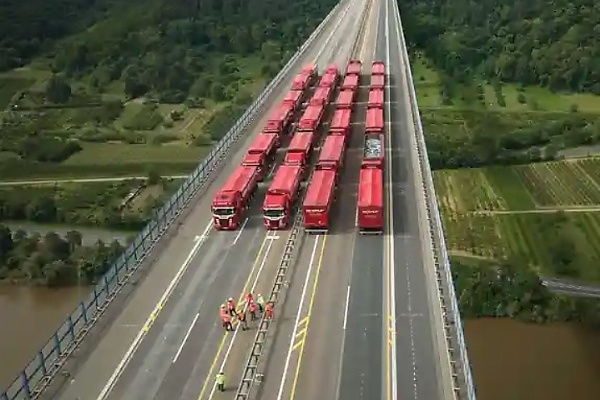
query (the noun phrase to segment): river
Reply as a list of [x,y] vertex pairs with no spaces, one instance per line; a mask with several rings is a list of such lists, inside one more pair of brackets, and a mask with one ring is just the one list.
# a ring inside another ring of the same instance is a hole
[[508,319],[479,319],[466,321],[465,326],[469,355],[477,388],[478,400],[532,400],[536,399],[553,400],[597,400],[600,396],[600,331],[595,332],[574,324],[563,323],[542,325],[523,323]]

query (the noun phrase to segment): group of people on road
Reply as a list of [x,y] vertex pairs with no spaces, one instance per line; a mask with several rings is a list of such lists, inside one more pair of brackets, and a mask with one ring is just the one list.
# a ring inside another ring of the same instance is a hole
[[[233,324],[233,318],[237,319],[243,331],[247,330],[248,326],[245,313],[249,312],[251,321],[255,321],[264,313],[265,318],[270,319],[274,319],[274,310],[273,312],[274,303],[271,301],[265,303],[263,296],[259,294],[255,298],[253,294],[249,292],[244,297],[244,301],[238,307],[233,298],[227,299],[226,303],[221,305],[219,313],[223,326],[226,331],[234,331]],[[216,385],[218,391],[225,392],[225,376],[222,370],[216,375]]]
[[227,302],[221,305],[219,313],[222,324],[226,331],[234,331],[233,323],[235,318],[239,323],[243,331],[248,330],[247,315],[247,311],[250,315],[251,321],[255,321],[264,313],[266,318],[273,319],[274,315],[273,310],[274,303],[271,301],[265,303],[263,296],[259,294],[255,298],[253,294],[249,292],[244,297],[244,301],[238,306],[233,298],[227,299]]

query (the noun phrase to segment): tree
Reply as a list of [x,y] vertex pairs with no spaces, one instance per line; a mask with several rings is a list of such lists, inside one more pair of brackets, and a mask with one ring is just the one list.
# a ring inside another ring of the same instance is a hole
[[11,230],[7,227],[3,225],[0,225],[0,264],[4,263],[14,248],[14,244]]
[[66,239],[69,245],[70,251],[70,253],[72,253],[78,248],[82,246],[82,236],[80,232],[75,230],[69,230],[66,234]]
[[155,170],[152,170],[148,172],[147,180],[146,181],[147,185],[151,186],[156,185],[160,182],[162,178],[159,172]]
[[68,83],[63,76],[54,74],[49,80],[46,86],[45,95],[48,100],[53,103],[65,103],[70,99],[71,95],[71,88]]

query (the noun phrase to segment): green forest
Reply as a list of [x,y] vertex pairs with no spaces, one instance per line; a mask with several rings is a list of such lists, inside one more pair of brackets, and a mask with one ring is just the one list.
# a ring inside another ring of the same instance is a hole
[[116,241],[109,244],[99,241],[94,246],[86,246],[82,244],[82,235],[77,231],[68,231],[64,238],[54,232],[50,232],[42,236],[38,234],[28,234],[22,230],[12,231],[6,226],[0,225],[0,282],[26,283],[31,284],[51,286],[88,285],[92,284],[107,271],[111,264],[123,251],[124,247]]

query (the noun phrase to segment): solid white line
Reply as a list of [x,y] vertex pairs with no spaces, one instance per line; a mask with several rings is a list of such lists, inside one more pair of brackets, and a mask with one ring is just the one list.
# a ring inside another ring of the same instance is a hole
[[[396,310],[395,287],[395,253],[393,205],[393,184],[392,177],[393,173],[392,164],[391,140],[390,139],[388,163],[388,188],[390,220],[390,235],[392,236],[390,240],[390,274],[389,279],[390,283],[389,292],[391,304],[390,316],[393,322],[392,337],[392,353],[391,357],[392,369],[392,399],[398,399],[397,390],[397,361],[396,338]],[[389,0],[386,0],[385,18],[386,36],[386,63],[388,70],[388,81],[391,72],[390,55],[390,40],[389,17]],[[391,139],[391,108],[388,103],[387,119],[390,129],[390,135],[388,135]],[[387,91],[388,101],[390,98],[390,88],[387,86]],[[390,325],[385,317],[386,327]]]
[[232,244],[233,245],[235,245],[239,239],[248,221],[248,218],[246,218],[243,223]]
[[[271,240],[268,244],[263,256],[260,266],[254,279],[251,287],[249,291],[252,293],[255,289],[262,271],[266,263],[273,241]],[[236,338],[238,333],[242,329],[238,326],[235,330],[232,337],[219,370],[223,371]],[[216,381],[213,385],[208,400],[212,399],[216,389]],[[246,305],[244,305],[245,310]]]
[[197,313],[190,326],[174,358],[173,357],[172,363],[175,363],[177,360],[189,336],[199,316],[199,313]]
[[330,41],[332,37],[337,31],[338,28],[340,24],[344,19],[344,17],[347,13],[350,8],[351,3],[350,1],[339,18],[331,32],[325,40],[325,42],[323,46],[319,51],[315,57],[313,61],[318,62],[319,59],[324,50],[328,48],[328,44]]
[[350,292],[351,287],[352,286],[348,285],[347,292],[346,301],[344,318],[343,325],[343,330],[346,330],[348,313],[349,308],[349,304]]
[[319,234],[316,238],[312,251],[309,263],[309,266],[301,295],[300,304],[299,304],[293,330],[283,372],[280,381],[280,385],[277,397],[277,400],[281,400],[283,397],[283,392],[285,384],[291,357],[295,343],[299,321],[302,314],[302,310],[305,299],[308,286],[311,275],[312,268],[314,263],[320,236]]
[[102,400],[107,397],[132,357],[144,337],[147,333],[173,291],[175,287],[179,282],[203,243],[206,239],[212,227],[212,220],[206,227],[199,240],[196,242],[183,263],[177,273],[164,292],[161,298],[154,308],[154,309],[147,319],[143,327],[139,332],[111,376],[99,395],[96,400]]

